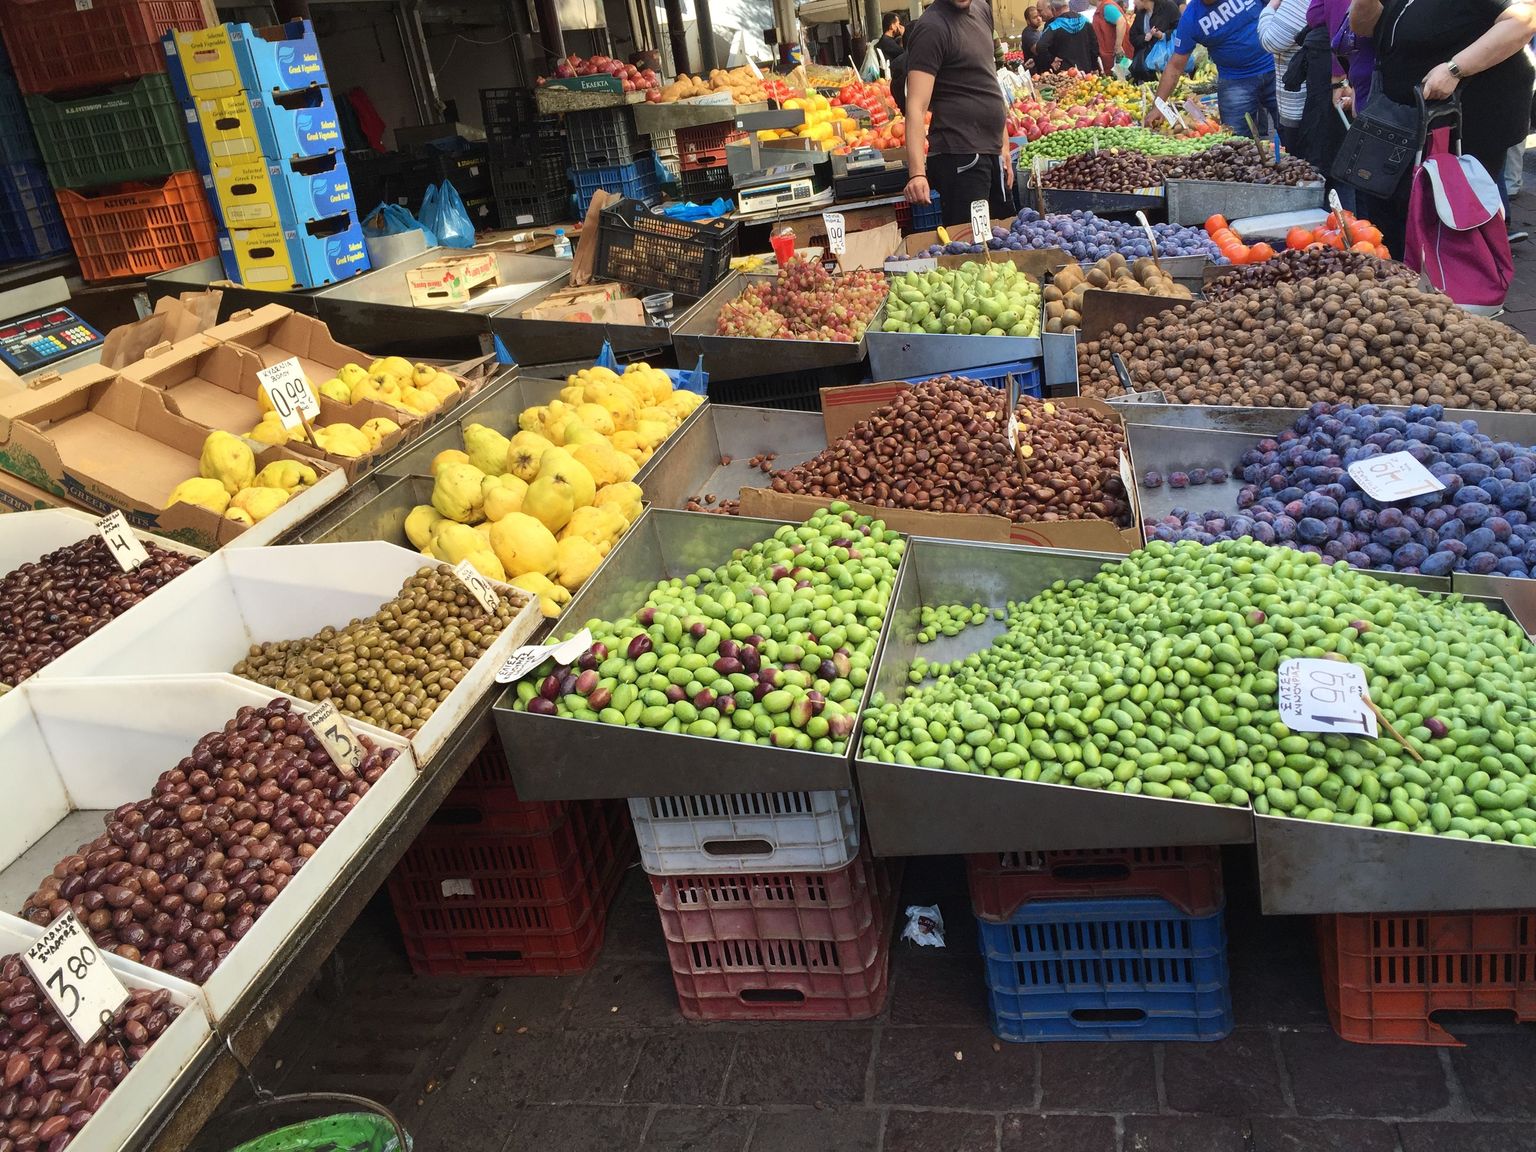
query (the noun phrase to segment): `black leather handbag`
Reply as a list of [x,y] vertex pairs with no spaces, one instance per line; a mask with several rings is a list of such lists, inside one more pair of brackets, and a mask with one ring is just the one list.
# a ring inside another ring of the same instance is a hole
[[1391,198],[1417,163],[1431,120],[1449,113],[1459,117],[1459,98],[1454,95],[1451,101],[1426,106],[1420,86],[1415,86],[1415,104],[1403,104],[1386,97],[1378,70],[1373,80],[1371,97],[1366,108],[1352,121],[1330,171],[1333,180],[1382,199]]

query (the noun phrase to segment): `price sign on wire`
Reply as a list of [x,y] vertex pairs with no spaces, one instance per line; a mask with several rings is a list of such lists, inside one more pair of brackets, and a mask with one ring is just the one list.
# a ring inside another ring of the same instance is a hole
[[106,959],[72,911],[66,911],[46,928],[41,938],[23,953],[24,965],[62,1018],[82,1048],[94,1039],[129,998],[128,990],[106,964]]
[[846,228],[844,215],[839,212],[826,212],[823,216],[828,238],[828,250],[831,254],[840,256],[846,253]]
[[593,640],[589,629],[585,628],[568,640],[547,645],[531,645],[520,648],[512,654],[497,673],[496,682],[502,684],[511,683],[521,679],[547,659],[553,657],[558,664],[565,666],[572,663],[592,646]]
[[1181,129],[1187,129],[1187,123],[1179,112],[1177,108],[1161,97],[1154,97],[1154,105],[1166,122],[1172,125],[1176,124]]
[[971,201],[970,210],[970,217],[973,242],[985,245],[990,241],[992,235],[989,202],[982,199]]
[[1281,721],[1295,732],[1331,732],[1376,737],[1378,731],[1375,713],[1368,703],[1368,686],[1364,670],[1356,665],[1339,661],[1309,658],[1288,660],[1281,663],[1277,672],[1277,701]]
[[132,571],[149,559],[149,555],[142,543],[129,527],[121,510],[114,510],[97,522],[97,530],[106,544],[109,552],[123,571]]
[[453,568],[455,576],[463,583],[486,612],[494,612],[499,604],[499,597],[489,580],[466,558]]
[[320,407],[296,356],[261,370],[257,374],[258,380],[285,429],[291,430],[302,427],[305,418],[314,419],[320,415]]
[[1389,503],[1443,490],[1445,485],[1408,452],[1398,452],[1359,460],[1347,466],[1348,473],[1368,496],[1383,503]]
[[360,768],[363,758],[363,747],[345,717],[338,711],[333,700],[326,700],[308,713],[307,720],[311,728],[332,760],[343,772]]
[[1155,232],[1144,211],[1138,210],[1135,215],[1144,230],[1149,242],[1154,260],[1159,259],[1159,248]]

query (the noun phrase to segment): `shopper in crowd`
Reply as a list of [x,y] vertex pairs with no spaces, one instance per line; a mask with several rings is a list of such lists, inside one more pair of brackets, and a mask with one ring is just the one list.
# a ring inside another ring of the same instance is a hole
[[1180,10],[1176,0],[1135,0],[1135,7],[1128,30],[1128,40],[1131,58],[1130,79],[1138,84],[1158,79],[1161,69],[1153,70],[1146,64],[1148,51],[1155,45],[1172,35],[1180,20]]
[[1044,20],[1036,6],[1032,5],[1024,10],[1024,26],[1020,35],[1020,50],[1024,54],[1026,67],[1034,67],[1035,51],[1044,28]]
[[[1361,37],[1358,49],[1348,26],[1349,0],[1310,0],[1300,55],[1306,75],[1306,88],[1301,127],[1292,150],[1327,176],[1342,145],[1347,126],[1340,112],[1351,116],[1357,103],[1350,82],[1351,58],[1359,54],[1365,61],[1364,91],[1368,94],[1374,58],[1368,37]],[[1332,185],[1346,210],[1355,210],[1355,190],[1347,185]]]
[[1258,16],[1257,29],[1260,43],[1274,58],[1276,103],[1281,141],[1287,151],[1300,155],[1302,151],[1300,140],[1308,91],[1306,59],[1302,54],[1302,43],[1307,31],[1307,15],[1311,0],[1269,0]]
[[875,45],[888,64],[894,63],[904,55],[906,50],[904,40],[905,28],[899,13],[891,12],[885,14],[883,21],[883,32]]
[[1114,0],[1097,0],[1092,15],[1092,28],[1097,42],[1100,67],[1105,74],[1111,73],[1120,57],[1128,56],[1128,30],[1129,22],[1124,11]]
[[[1095,73],[1099,71],[1099,52],[1097,39],[1086,15],[1071,10],[1070,0],[1050,0],[1051,19],[1044,29],[1036,49],[1036,58],[1040,71],[1064,71],[1073,67],[1082,72]],[[1087,3],[1091,11],[1092,0],[1079,0]]]
[[[1274,58],[1259,41],[1257,24],[1264,0],[1190,0],[1174,33],[1174,54],[1162,72],[1157,95],[1165,101],[1172,93],[1195,47],[1204,45],[1218,71],[1217,88],[1220,120],[1238,135],[1252,135],[1254,128],[1266,134],[1265,115],[1272,124],[1278,120],[1274,81]],[[1154,105],[1147,113],[1148,123],[1156,123],[1161,117]]]
[[[1379,0],[1351,0],[1350,23],[1354,33],[1373,35],[1384,96],[1400,104],[1413,105],[1417,86],[1427,101],[1441,101],[1460,93],[1462,151],[1478,160],[1505,195],[1504,166],[1508,150],[1529,131],[1533,68],[1524,48],[1536,33],[1536,3],[1531,0]],[[1361,209],[1383,233],[1385,243],[1395,256],[1402,253],[1412,178],[1406,173],[1394,196],[1370,199]]]
[[[908,126],[907,140],[909,180],[904,190],[907,202],[929,204],[935,191],[939,196],[943,224],[950,225],[967,222],[972,201],[988,200],[994,219],[1011,215],[1013,173],[1006,129],[1007,112],[993,59],[993,19],[988,0],[935,0],[907,32],[905,116]],[[931,111],[932,125],[925,122]]]

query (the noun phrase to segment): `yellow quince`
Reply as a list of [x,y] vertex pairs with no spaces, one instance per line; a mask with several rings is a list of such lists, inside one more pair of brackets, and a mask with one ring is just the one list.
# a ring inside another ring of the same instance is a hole
[[218,480],[230,496],[251,484],[255,475],[255,457],[250,447],[243,439],[225,431],[214,431],[205,439],[200,458],[200,473],[204,478]]
[[483,473],[471,464],[449,463],[437,473],[431,498],[432,506],[448,519],[464,524],[473,523],[483,517],[484,494],[481,485]]
[[190,504],[205,508],[217,515],[222,515],[226,510],[230,501],[230,494],[219,480],[208,478],[194,478],[183,481],[172,490],[164,506],[167,509],[178,503]]

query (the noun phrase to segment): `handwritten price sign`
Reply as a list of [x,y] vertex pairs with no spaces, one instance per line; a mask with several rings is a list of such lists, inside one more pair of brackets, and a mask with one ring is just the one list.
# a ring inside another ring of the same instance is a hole
[[1277,671],[1277,701],[1281,721],[1295,732],[1334,732],[1375,737],[1378,731],[1376,716],[1368,704],[1368,687],[1364,669],[1350,663],[1320,659],[1293,659],[1282,662]]
[[73,912],[66,912],[50,924],[40,939],[23,953],[23,963],[63,1019],[81,1046],[88,1044],[107,1025],[129,997],[128,991],[106,964],[105,959]]

